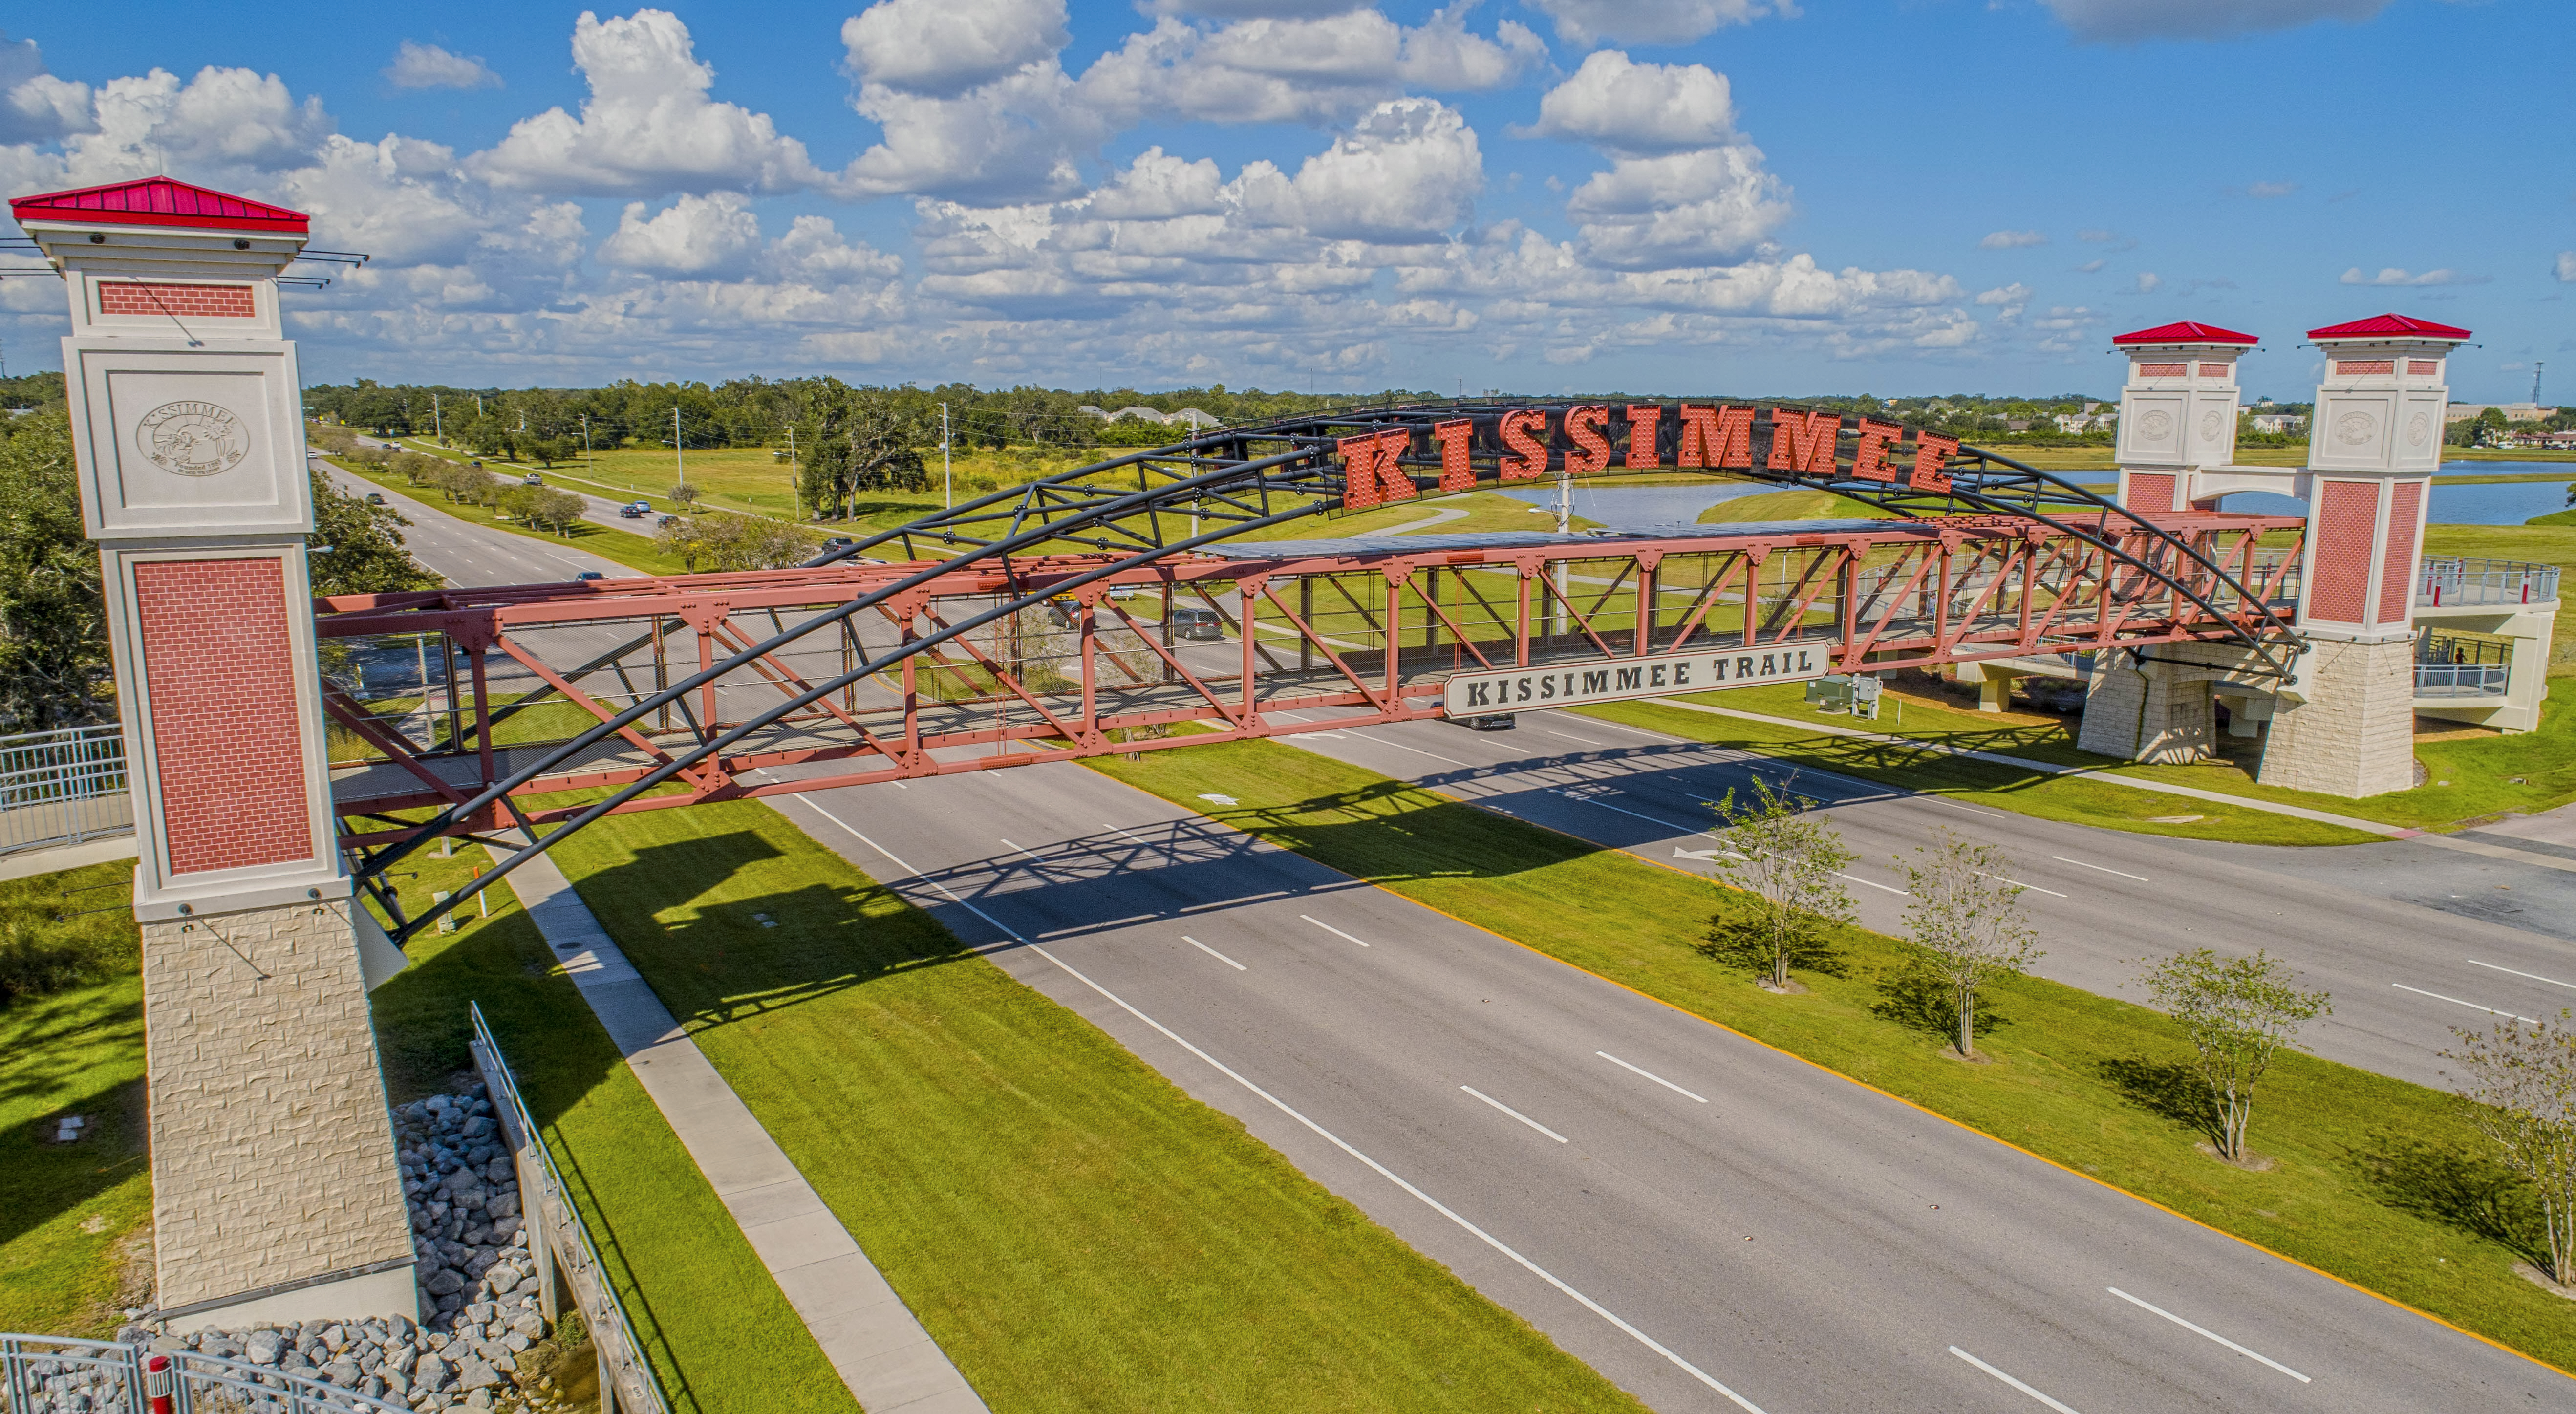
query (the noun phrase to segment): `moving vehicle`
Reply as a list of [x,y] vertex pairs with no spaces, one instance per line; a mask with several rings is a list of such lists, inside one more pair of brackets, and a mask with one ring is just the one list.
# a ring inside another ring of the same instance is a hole
[[543,484],[541,476],[535,472],[527,472],[522,479],[522,485],[537,486]]
[[387,504],[385,497],[379,492],[369,492],[364,499],[366,504],[370,506],[383,506]]
[[656,529],[668,529],[681,523],[681,518],[675,515],[665,515],[660,517],[656,523]]
[[640,518],[652,512],[648,501],[637,500],[622,505],[619,509],[619,514],[625,518]]
[[1223,640],[1223,620],[1214,609],[1203,607],[1175,607],[1171,612],[1170,624],[1173,635],[1178,638],[1197,640]]
[[576,573],[575,582],[586,582],[603,580],[605,576],[602,572],[594,570],[583,570]]
[[1471,730],[1480,731],[1504,731],[1516,729],[1516,714],[1484,714],[1452,719]]

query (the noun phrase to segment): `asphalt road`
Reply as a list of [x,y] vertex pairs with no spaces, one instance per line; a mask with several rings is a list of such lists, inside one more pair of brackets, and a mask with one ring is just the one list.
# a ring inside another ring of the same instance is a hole
[[327,463],[316,462],[325,467],[335,487],[355,495],[377,494],[413,523],[403,533],[407,550],[425,567],[459,587],[569,581],[585,569],[611,577],[632,577],[637,571],[577,548],[573,542],[544,542],[472,525],[437,508],[435,503],[393,492]]
[[[2566,1378],[1839,1078],[1073,766],[1056,765],[833,791],[777,803],[806,831],[921,904],[1011,972],[1076,1011],[1403,1237],[1661,1410],[2360,1410],[2576,1407]],[[1689,794],[1746,766],[1682,763],[1670,743],[1560,745],[1582,759],[1520,762],[1547,729],[1534,719],[1517,734],[1481,735],[1433,724],[1319,739],[1315,748],[1425,757],[1452,790],[1490,779],[1497,806],[1630,820],[1605,804],[1670,815],[1638,849],[1683,848]],[[2088,832],[2069,858],[2142,876],[2119,900],[2197,899],[2207,880],[2252,866],[2170,852],[2135,870],[2134,838]],[[1919,838],[1939,806],[1916,799],[1838,803],[1854,841],[1881,854]],[[481,552],[531,570],[540,547],[512,543]],[[419,537],[423,561],[442,572],[462,547]],[[1555,778],[1620,791],[1586,801],[1552,793]],[[1998,831],[2035,822],[1959,815],[1960,822]],[[1599,740],[1598,725],[1565,718],[1556,729]]]

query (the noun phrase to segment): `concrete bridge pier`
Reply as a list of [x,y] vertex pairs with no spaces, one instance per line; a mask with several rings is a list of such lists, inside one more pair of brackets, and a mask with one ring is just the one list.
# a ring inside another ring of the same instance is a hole
[[276,278],[306,244],[305,215],[162,178],[14,199],[11,212],[66,283],[73,327],[62,354],[86,531],[99,550],[139,849],[133,901],[141,932],[158,1312],[175,1328],[419,1314],[410,1223],[367,1000],[368,984],[402,965],[352,895],[331,802],[305,536],[314,529],[294,346],[282,336]]

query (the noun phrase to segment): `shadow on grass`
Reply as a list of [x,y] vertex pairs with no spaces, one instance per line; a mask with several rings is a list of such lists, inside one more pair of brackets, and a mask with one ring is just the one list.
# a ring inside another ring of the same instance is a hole
[[2105,1059],[2098,1066],[2099,1073],[2128,1103],[2199,1134],[2214,1144],[2222,1142],[2218,1112],[2206,1082],[2188,1063],[2161,1062],[2139,1057]]
[[2545,1271],[2550,1266],[2538,1196],[2518,1175],[2489,1159],[2435,1146],[2382,1129],[2367,1136],[2367,1147],[2353,1156],[2376,1195],[2391,1207],[2439,1222],[2497,1244]]
[[[1877,985],[1878,1000],[1871,1005],[1872,1015],[1955,1045],[1958,1028],[1956,1003],[1949,983],[1923,968],[1902,966],[1881,975]],[[1981,989],[1972,1023],[1972,1036],[1981,1038],[1993,1031],[2012,1025],[2012,1018],[1998,1011]]]

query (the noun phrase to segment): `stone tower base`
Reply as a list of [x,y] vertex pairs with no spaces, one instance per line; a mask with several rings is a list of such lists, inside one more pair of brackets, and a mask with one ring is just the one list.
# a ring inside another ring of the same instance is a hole
[[2268,728],[2258,780],[2262,784],[2356,798],[2411,788],[2413,784],[2414,644],[2404,639],[2384,643],[2316,642],[2304,668],[2304,702],[2278,704]]
[[141,923],[158,1308],[175,1329],[316,1318],[418,1317],[412,1237],[356,940],[346,897]]
[[[2126,650],[2105,651],[2097,656],[2079,732],[2079,748],[2099,754],[2164,765],[2205,759],[2215,748],[2216,727],[2210,681],[2222,673],[2220,667],[2170,661],[2206,654],[2202,645],[2164,644],[2149,648],[2150,658],[2140,663]],[[2243,658],[2241,650],[2228,649],[2227,663]]]

